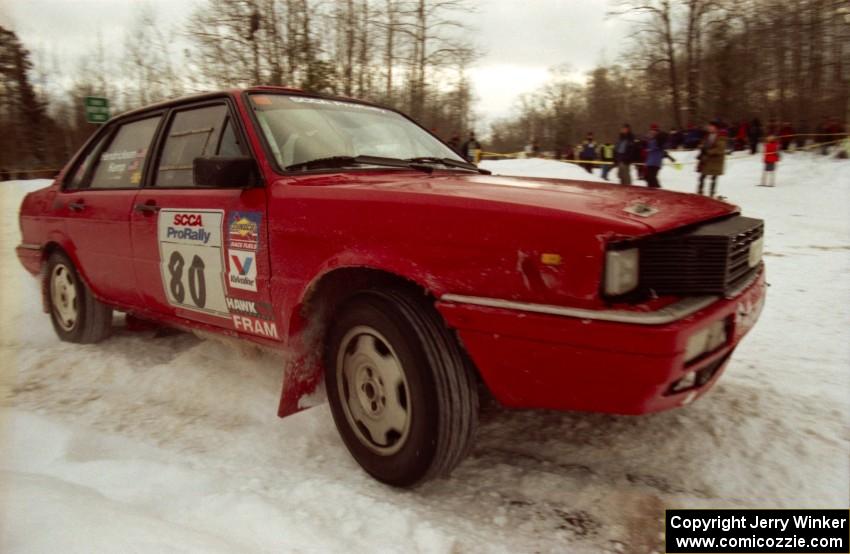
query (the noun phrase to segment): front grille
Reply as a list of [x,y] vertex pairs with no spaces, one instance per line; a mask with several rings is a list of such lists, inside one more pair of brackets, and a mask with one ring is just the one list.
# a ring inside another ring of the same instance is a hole
[[737,216],[723,220],[706,224],[684,233],[676,233],[650,238],[641,245],[640,256],[640,287],[646,290],[651,290],[658,294],[724,294],[734,289],[750,277],[758,269],[749,265],[750,245],[763,236],[763,220]]

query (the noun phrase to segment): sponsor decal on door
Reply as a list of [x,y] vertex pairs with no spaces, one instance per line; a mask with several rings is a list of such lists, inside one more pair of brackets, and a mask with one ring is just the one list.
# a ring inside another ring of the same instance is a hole
[[244,212],[236,211],[231,213],[228,219],[228,247],[232,249],[242,250],[257,251],[259,245],[260,235],[260,228],[262,217],[261,212]]
[[239,298],[228,296],[226,299],[227,306],[231,314],[237,314],[246,315],[263,319],[270,320],[274,320],[273,309],[270,303]]
[[229,267],[228,276],[229,284],[232,289],[238,289],[256,292],[257,288],[256,282],[257,278],[256,253],[252,251],[230,249],[228,253],[228,261]]
[[205,210],[161,209],[157,227],[162,283],[169,305],[220,317],[231,317],[225,299],[223,237],[224,210]]
[[256,318],[237,314],[233,314],[232,317],[234,328],[239,331],[274,339],[279,339],[277,328],[274,322],[263,320]]

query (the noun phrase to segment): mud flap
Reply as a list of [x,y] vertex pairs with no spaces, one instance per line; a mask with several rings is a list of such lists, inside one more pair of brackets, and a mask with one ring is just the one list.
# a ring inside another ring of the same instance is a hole
[[281,397],[278,412],[278,417],[286,417],[310,407],[312,405],[302,403],[301,399],[315,393],[324,375],[324,371],[320,356],[316,354],[315,349],[306,348],[303,340],[299,337],[291,345],[292,356],[287,362],[284,374]]

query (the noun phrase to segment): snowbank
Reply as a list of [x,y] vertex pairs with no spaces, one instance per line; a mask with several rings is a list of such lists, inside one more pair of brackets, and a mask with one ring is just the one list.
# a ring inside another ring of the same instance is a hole
[[[850,294],[846,279],[850,265],[850,162],[792,153],[780,163],[777,189],[756,187],[762,165],[756,156],[730,160],[719,190],[748,214],[766,218],[769,296],[762,320],[739,348],[717,388],[689,408],[639,418],[486,409],[476,449],[451,477],[408,493],[389,489],[368,478],[345,452],[324,405],[280,421],[274,415],[283,364],[278,357],[179,334],[130,333],[116,320],[115,336],[99,346],[60,344],[41,310],[36,283],[17,263],[13,249],[20,239],[15,213],[24,193],[45,183],[0,182],[0,399],[0,549],[3,553],[154,551],[193,552],[532,552],[660,552],[663,507],[820,507],[849,505],[850,349]],[[587,178],[582,168],[545,160],[486,162],[495,173]],[[692,192],[697,178],[691,166],[661,171],[662,186]]]
[[[524,159],[503,160],[495,161],[483,161],[479,164],[481,168],[490,170],[495,174],[503,175],[568,179],[605,182],[599,175],[598,165],[591,175],[583,168],[573,163],[569,163],[553,160],[537,158]],[[608,178],[616,177],[616,171],[612,171]]]

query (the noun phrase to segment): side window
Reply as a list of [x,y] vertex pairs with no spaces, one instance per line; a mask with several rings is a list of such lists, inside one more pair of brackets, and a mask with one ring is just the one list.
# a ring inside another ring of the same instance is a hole
[[240,157],[245,155],[245,153],[233,126],[232,120],[228,118],[225,123],[217,151],[217,156],[228,157]]
[[100,155],[88,186],[93,189],[124,188],[136,187],[141,183],[144,164],[148,154],[151,142],[161,117],[158,116],[126,123],[119,127],[108,146]]
[[83,187],[86,178],[98,152],[105,141],[109,139],[110,133],[107,132],[91,146],[88,152],[82,160],[77,165],[74,170],[73,174],[66,179],[65,190],[75,190]]
[[[193,160],[198,157],[217,155],[223,147],[239,149],[231,126],[227,125],[227,107],[223,104],[178,111],[171,122],[162,151],[156,176],[155,187],[193,187]],[[228,139],[224,133],[228,133],[228,127],[232,138]]]

